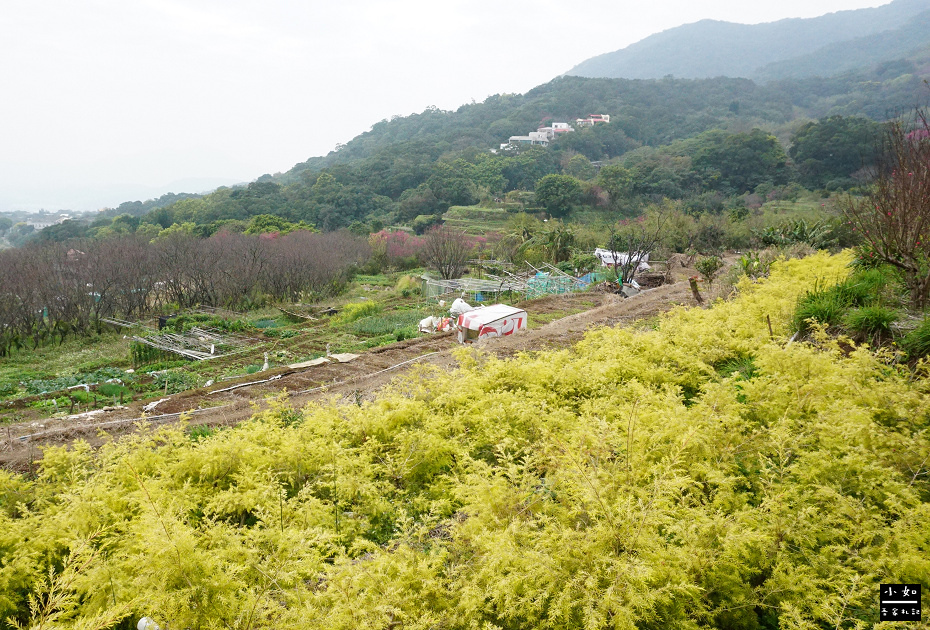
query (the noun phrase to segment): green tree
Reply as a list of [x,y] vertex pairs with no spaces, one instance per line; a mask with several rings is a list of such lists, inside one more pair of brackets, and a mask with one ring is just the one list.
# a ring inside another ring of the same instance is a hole
[[633,188],[633,177],[631,172],[622,165],[617,163],[604,165],[600,170],[597,180],[597,184],[607,192],[611,206],[616,209],[622,202],[630,196]]
[[563,169],[563,173],[580,180],[589,180],[595,177],[597,171],[588,158],[581,154],[575,154],[568,160]]
[[334,176],[327,172],[323,172],[317,179],[311,187],[311,194],[316,202],[322,204],[335,204],[344,188],[342,184],[338,182]]
[[874,165],[883,125],[859,116],[832,116],[815,122],[809,122],[799,128],[790,140],[792,144],[788,152],[798,169],[801,183],[810,188],[823,188],[834,182],[841,184],[851,184],[850,176],[857,170]]
[[114,231],[120,234],[130,234],[135,232],[140,223],[140,218],[129,214],[121,214],[113,219],[111,226]]
[[566,226],[560,221],[550,222],[549,228],[538,236],[554,264],[569,260],[573,252],[573,246],[575,242],[575,233],[570,227]]
[[487,189],[491,194],[502,194],[506,189],[507,185],[507,181],[503,174],[504,158],[484,152],[475,156],[473,162],[469,165],[468,176],[477,186]]
[[643,147],[624,156],[622,165],[630,171],[632,179],[632,193],[635,195],[654,198],[666,197],[672,199],[681,199],[701,190],[701,179],[693,169],[691,157],[684,155],[674,155],[649,147]]
[[162,229],[158,224],[148,223],[141,223],[134,234],[148,242],[149,242],[157,238]]
[[706,185],[713,189],[740,194],[750,192],[763,182],[778,184],[785,184],[788,178],[787,157],[776,137],[759,129],[754,129],[748,133],[727,134],[719,130],[706,133],[698,137],[693,145],[696,149],[693,159],[694,168],[702,174]]
[[432,215],[420,215],[413,219],[411,226],[415,234],[422,235],[432,228],[443,224],[443,219],[441,214],[434,214]]
[[[210,202],[216,200],[198,199],[184,199],[163,210],[167,216],[165,220],[170,220],[173,222],[162,226],[166,228],[175,223],[194,222],[201,223],[205,223],[218,218],[210,211],[216,206]],[[233,218],[243,218],[238,216]]]
[[162,230],[159,234],[156,240],[162,241],[185,236],[189,237],[195,234],[196,228],[196,224],[191,222],[180,223],[176,223]]
[[716,256],[701,257],[695,264],[695,268],[701,275],[708,284],[712,283],[720,270],[725,265],[722,259]]
[[468,164],[460,160],[456,166],[438,162],[434,167],[434,173],[426,183],[439,203],[439,209],[443,212],[453,205],[472,205],[478,201],[474,183],[464,175],[464,171]]
[[[8,231],[7,236],[11,243],[17,246],[24,244],[27,240],[36,234],[34,226],[24,222],[20,222],[13,225]],[[45,231],[43,230],[38,233],[40,234]],[[56,226],[48,226],[52,228]]]
[[539,180],[535,186],[536,201],[545,208],[551,216],[560,218],[568,215],[573,207],[581,201],[583,189],[580,183],[572,177],[564,175],[550,174]]
[[431,215],[445,211],[441,209],[441,203],[428,185],[424,183],[414,189],[405,190],[400,197],[399,206],[398,218],[403,221],[410,221],[421,215]]
[[[88,224],[83,221],[70,219],[58,224],[49,226],[40,231],[35,237],[40,241],[51,241],[60,242],[75,238],[85,238],[88,234]],[[12,227],[7,236],[13,242],[15,237],[16,226]]]
[[601,143],[595,134],[593,128],[583,128],[571,133],[566,133],[561,135],[554,144],[554,149],[566,151],[574,151],[590,160],[602,160],[605,156],[605,152]]
[[298,223],[294,223],[280,216],[266,214],[262,214],[254,217],[250,220],[248,228],[245,230],[245,234],[253,234],[276,233],[285,234],[297,230],[303,230],[316,231],[312,226],[302,221]]
[[559,164],[553,152],[539,146],[532,146],[525,149],[521,149],[517,155],[505,157],[501,173],[508,182],[508,190],[530,190],[534,188],[538,180],[549,174],[557,173]]

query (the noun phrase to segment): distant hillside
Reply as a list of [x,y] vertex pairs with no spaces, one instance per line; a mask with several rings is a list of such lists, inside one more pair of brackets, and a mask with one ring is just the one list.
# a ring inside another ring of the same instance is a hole
[[[930,76],[930,62],[918,67],[909,61],[840,74],[826,79],[782,79],[765,85],[741,78],[630,80],[563,76],[523,94],[497,94],[480,103],[464,105],[454,111],[429,109],[421,113],[377,122],[371,129],[346,143],[340,150],[296,164],[288,173],[275,177],[279,182],[297,181],[301,172],[335,168],[347,174],[350,165],[365,161],[376,170],[393,171],[392,180],[401,182],[399,170],[406,169],[405,175],[413,176],[423,161],[432,162],[444,154],[476,147],[495,147],[510,136],[527,133],[548,120],[568,120],[594,112],[610,113],[614,142],[599,145],[572,147],[593,160],[615,157],[638,145],[657,146],[715,128],[779,127],[798,117],[815,119],[832,115],[862,115],[879,121],[887,118],[890,112],[906,110],[925,96],[924,79]],[[379,192],[394,198],[398,192],[385,187]],[[393,161],[398,153],[407,154],[402,162]]]
[[[922,25],[928,16],[920,14],[930,10],[930,0],[896,0],[881,7],[837,12],[810,19],[787,19],[769,23],[749,25],[710,20],[705,20],[671,29],[648,37],[623,49],[589,59],[569,70],[568,75],[615,78],[659,78],[669,75],[685,78],[700,78],[722,76],[772,79],[792,76],[831,75],[865,65],[901,57],[925,43],[930,45],[930,30]],[[799,58],[805,59],[803,74],[793,74],[792,63],[772,68],[772,64]],[[869,37],[901,29],[901,33],[880,37],[873,42]],[[851,54],[856,59],[842,60],[839,51]],[[869,50],[877,45],[880,50]]]
[[[780,78],[799,78],[819,76],[830,76],[863,67],[891,63],[897,60],[913,63],[910,59],[930,57],[930,11],[925,11],[912,18],[904,25],[898,28],[867,36],[835,43],[808,54],[769,64],[755,71],[754,78],[765,81]],[[895,66],[892,70],[898,73],[911,72],[917,69],[913,66]]]
[[[863,165],[858,158],[836,168],[809,146],[797,172],[785,160],[785,152],[804,123],[830,116],[865,117],[880,121],[925,99],[928,68],[906,62],[826,78],[788,79],[762,84],[742,78],[628,80],[559,77],[524,94],[499,94],[448,112],[431,107],[420,114],[383,120],[330,154],[299,163],[285,173],[264,175],[245,187],[220,188],[211,194],[124,204],[108,213],[100,213],[90,225],[73,221],[41,231],[39,238],[54,240],[85,236],[108,236],[143,229],[147,235],[177,224],[203,237],[221,230],[246,231],[267,223],[269,214],[295,224],[304,221],[325,231],[349,227],[362,231],[400,223],[423,228],[453,206],[467,206],[521,191],[533,191],[538,181],[549,174],[567,173],[589,180],[597,172],[591,162],[618,159],[637,179],[629,194],[642,198],[696,198],[701,208],[717,202],[705,196],[742,194],[768,182],[775,186],[800,177],[807,185],[835,189],[852,185],[851,175]],[[564,134],[547,147],[535,146],[513,151],[490,152],[513,135],[521,135],[553,121],[570,121],[591,113],[610,114],[610,122]],[[846,153],[857,153],[869,140],[869,120],[829,121],[828,128],[807,133],[810,138],[845,136],[847,127],[866,131]],[[745,149],[759,160],[726,160]]]
[[[291,173],[356,162],[405,144],[423,155],[432,155],[434,160],[444,153],[475,147],[484,149],[496,146],[513,135],[525,134],[548,120],[569,121],[592,112],[603,112],[612,114],[612,128],[634,142],[634,146],[662,144],[738,120],[745,124],[783,124],[794,116],[790,98],[776,90],[771,90],[745,79],[675,80],[644,81],[592,79],[561,77],[521,94],[502,94],[489,97],[484,102],[464,105],[454,111],[428,109],[422,113],[378,122],[371,129],[348,142],[339,151],[295,165]],[[608,151],[605,155],[592,154],[591,159],[611,157],[623,152]],[[397,168],[392,159],[386,166]]]
[[155,209],[162,208],[185,199],[194,199],[203,197],[203,194],[181,193],[167,193],[156,198],[150,199],[146,201],[127,201],[114,208],[109,208],[98,213],[97,216],[111,218],[121,215],[127,214],[134,217],[140,217]]

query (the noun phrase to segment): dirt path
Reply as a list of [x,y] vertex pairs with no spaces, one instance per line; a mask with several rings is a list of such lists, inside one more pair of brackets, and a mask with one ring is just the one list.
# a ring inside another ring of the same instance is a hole
[[[383,386],[414,365],[427,363],[451,370],[456,366],[451,351],[459,345],[454,334],[444,333],[409,340],[373,349],[346,363],[333,363],[297,370],[279,368],[204,388],[171,395],[147,415],[148,423],[163,424],[178,421],[181,412],[190,413],[190,424],[214,426],[232,425],[249,418],[268,396],[286,388],[295,407],[325,396],[340,396],[350,400],[372,399]],[[564,347],[576,343],[590,327],[623,324],[655,316],[679,304],[693,303],[687,281],[680,280],[626,299],[612,294],[574,294],[548,297],[523,303],[532,322],[533,315],[582,308],[593,301],[597,306],[516,335],[480,343],[481,349],[504,358],[522,352]],[[27,472],[41,456],[41,447],[82,439],[96,446],[111,436],[134,431],[143,413],[141,402],[128,406],[89,414],[22,423],[4,428],[5,434],[0,434],[0,466]],[[222,393],[215,391],[237,385],[244,385]]]

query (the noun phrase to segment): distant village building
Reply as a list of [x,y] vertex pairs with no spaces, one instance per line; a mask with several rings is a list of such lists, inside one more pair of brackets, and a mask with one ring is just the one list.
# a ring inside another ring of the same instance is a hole
[[540,127],[534,132],[530,132],[524,136],[511,136],[507,142],[500,145],[502,150],[510,146],[530,145],[547,146],[559,135],[574,131],[570,124],[565,122],[553,122],[550,126]]
[[63,222],[72,218],[70,214],[63,214],[53,215],[50,217],[46,214],[40,214],[38,220],[28,217],[26,218],[25,223],[33,226],[35,230],[40,230]]
[[525,136],[511,136],[508,141],[509,144],[514,145],[528,144],[533,145],[548,146],[550,141],[550,137],[548,133],[540,131],[532,132]]
[[610,114],[589,114],[587,118],[583,119],[576,119],[576,125],[580,127],[590,127],[600,123],[610,123]]
[[559,135],[569,132],[573,132],[575,130],[567,123],[562,123],[556,122],[551,124],[551,126],[541,127],[537,128],[537,133],[544,133],[550,141]]
[[[511,147],[526,145],[546,146],[560,135],[566,133],[573,132],[574,128],[567,122],[553,122],[548,126],[539,127],[536,131],[523,136],[511,136],[506,143],[500,144],[500,150],[505,150]],[[591,114],[585,119],[577,119],[576,124],[580,126],[592,126],[596,123],[603,122],[609,122],[610,116],[606,114]],[[497,153],[498,149],[492,149],[491,153]]]

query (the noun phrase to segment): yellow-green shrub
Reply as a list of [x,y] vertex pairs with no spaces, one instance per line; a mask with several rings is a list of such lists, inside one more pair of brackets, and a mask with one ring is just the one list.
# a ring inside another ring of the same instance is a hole
[[[28,619],[25,597],[41,589],[38,579],[91,536],[100,553],[63,587],[75,595],[61,628],[120,603],[169,627],[643,628],[869,627],[877,623],[875,592],[879,582],[930,582],[930,489],[926,460],[930,412],[925,381],[862,348],[848,351],[821,334],[809,343],[785,344],[796,297],[812,287],[816,277],[838,278],[849,257],[821,255],[775,264],[768,280],[742,283],[740,296],[709,309],[675,309],[653,330],[597,329],[572,348],[501,360],[472,349],[460,351],[455,374],[428,367],[407,375],[371,404],[310,404],[297,424],[283,399],[238,427],[192,443],[177,427],[146,431],[100,447],[48,448],[36,479],[0,475],[0,616]],[[770,317],[777,338],[770,339],[765,316]],[[752,369],[727,369],[735,361]]]
[[365,301],[363,302],[349,303],[343,306],[337,317],[339,322],[348,323],[355,321],[364,317],[374,315],[379,313],[384,309],[380,303],[372,301]]
[[412,276],[405,275],[400,278],[397,283],[395,289],[397,293],[406,297],[407,296],[420,293],[422,281],[421,280]]

